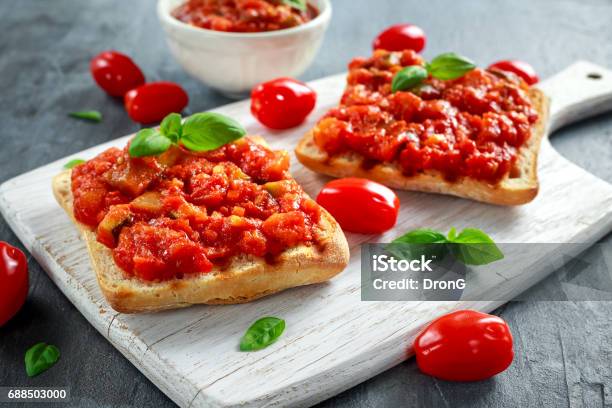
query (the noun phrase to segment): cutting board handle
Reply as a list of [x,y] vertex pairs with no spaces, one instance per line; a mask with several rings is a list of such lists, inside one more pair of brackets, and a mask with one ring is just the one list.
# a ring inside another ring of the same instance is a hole
[[551,118],[550,129],[551,133],[561,127],[604,112],[612,110],[612,71],[586,61],[578,61],[557,74],[547,79],[537,86],[551,98]]

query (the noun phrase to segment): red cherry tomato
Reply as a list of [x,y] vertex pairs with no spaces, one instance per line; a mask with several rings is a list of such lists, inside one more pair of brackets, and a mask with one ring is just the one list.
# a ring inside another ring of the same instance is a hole
[[105,51],[92,58],[90,65],[90,70],[93,77],[97,84],[111,96],[122,97],[130,90],[145,83],[145,78],[139,67],[127,56],[121,53],[114,51]]
[[317,202],[327,210],[338,222],[345,231],[367,234],[381,233],[393,227],[396,223],[400,204],[397,195],[390,189],[383,185],[367,179],[355,178],[341,178],[327,183],[317,196]]
[[517,75],[523,79],[528,85],[532,85],[538,82],[539,78],[534,69],[531,65],[525,62],[517,60],[504,60],[493,63],[489,67],[489,69],[494,68],[505,71],[511,72]]
[[390,51],[402,51],[408,49],[414,50],[416,52],[423,50],[426,44],[426,36],[423,30],[418,26],[410,24],[398,24],[388,28],[377,36],[373,43],[373,50],[382,49]]
[[493,376],[505,370],[511,363],[514,356],[512,335],[506,322],[499,317],[471,310],[461,310],[443,316],[435,320],[417,336],[414,346],[418,366],[423,373],[445,380],[454,381],[473,381],[482,380]]
[[5,242],[0,241],[0,326],[2,326],[12,318],[22,307],[26,299],[28,291],[28,266],[25,254],[20,250],[12,246]]
[[170,113],[180,113],[187,105],[189,100],[187,94],[180,85],[170,82],[161,81],[159,82],[151,82],[131,90],[125,94],[124,101],[125,108],[130,118],[136,122],[144,124],[162,121],[161,120]]
[[316,95],[315,91],[303,83],[291,78],[280,78],[256,85],[253,89],[251,95],[251,113],[264,125],[273,129],[286,129],[294,127],[302,123],[305,119],[313,110],[316,102]]

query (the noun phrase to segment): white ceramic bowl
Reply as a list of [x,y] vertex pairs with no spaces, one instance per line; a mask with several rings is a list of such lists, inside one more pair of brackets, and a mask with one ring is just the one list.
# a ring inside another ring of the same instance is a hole
[[320,47],[332,13],[331,2],[327,0],[311,0],[311,4],[315,5],[319,10],[319,15],[307,23],[293,28],[275,31],[252,33],[235,33],[214,31],[195,27],[175,19],[170,13],[186,0],[158,0],[157,9],[158,16],[166,35],[171,52],[187,72],[204,83],[231,97],[242,97],[250,92],[253,86],[261,82],[284,76],[296,77],[303,73],[311,63]]

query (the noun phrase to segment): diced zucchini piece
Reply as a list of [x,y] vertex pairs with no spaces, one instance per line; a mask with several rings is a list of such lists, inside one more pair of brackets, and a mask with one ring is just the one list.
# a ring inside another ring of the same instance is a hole
[[264,189],[268,191],[275,198],[279,197],[292,190],[292,182],[289,180],[279,180],[281,181],[268,182],[263,185]]
[[136,211],[142,211],[154,214],[161,214],[163,207],[163,203],[162,198],[160,193],[155,191],[146,192],[135,199],[130,203],[131,207]]
[[107,246],[112,248],[116,246],[117,242],[117,238],[122,227],[131,221],[132,217],[132,213],[128,204],[117,205],[111,206],[108,212],[98,226],[97,231],[97,237],[98,241]]

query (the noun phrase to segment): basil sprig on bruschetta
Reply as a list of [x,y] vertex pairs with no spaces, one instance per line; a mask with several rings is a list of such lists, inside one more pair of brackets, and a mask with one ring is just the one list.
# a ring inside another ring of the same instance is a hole
[[459,78],[476,67],[475,63],[466,57],[450,52],[441,54],[436,57],[424,66],[416,65],[406,67],[396,73],[393,78],[392,83],[392,92],[403,91],[411,89],[423,82],[429,76],[443,80],[450,80]]
[[172,113],[165,117],[161,123],[159,129],[153,128],[141,129],[130,143],[129,151],[130,157],[156,156],[166,151],[173,145],[180,145],[194,152],[210,151],[241,138],[246,135],[246,130],[237,122],[231,118],[217,113],[209,112],[204,112],[189,116],[183,122],[180,114]]
[[503,259],[504,255],[492,239],[482,230],[473,228],[467,228],[458,233],[453,226],[446,236],[441,232],[430,229],[417,229],[409,232],[393,240],[387,249],[395,255],[413,258],[422,255],[441,259],[449,253],[456,259],[466,265],[485,265]]

